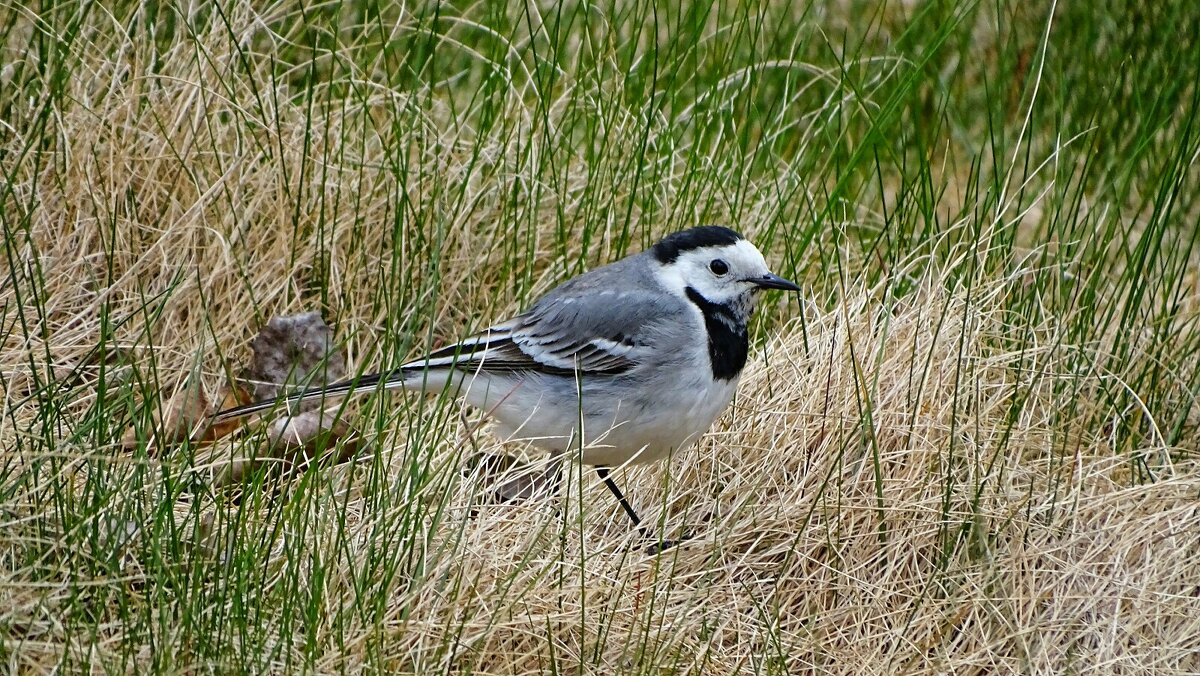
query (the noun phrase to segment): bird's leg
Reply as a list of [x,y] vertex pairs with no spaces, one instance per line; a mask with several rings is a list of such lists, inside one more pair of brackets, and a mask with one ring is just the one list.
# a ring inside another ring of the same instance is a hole
[[651,555],[659,553],[675,545],[678,541],[665,540],[660,542],[655,539],[646,528],[641,525],[641,519],[610,476],[610,469],[604,465],[595,467],[597,474],[618,501],[643,539],[652,542],[645,549],[646,553]]
[[643,536],[647,536],[646,530],[642,527],[640,518],[610,476],[610,469],[605,466],[597,466],[595,469],[597,474],[611,492],[616,498],[637,529]]

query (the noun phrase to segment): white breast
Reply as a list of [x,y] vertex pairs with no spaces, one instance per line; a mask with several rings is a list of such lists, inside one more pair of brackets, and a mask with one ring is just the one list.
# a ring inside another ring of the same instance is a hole
[[[728,405],[736,389],[736,381],[715,381],[701,373],[693,378],[681,380],[650,394],[639,388],[630,388],[626,396],[614,396],[611,387],[582,387],[586,413],[583,417],[584,445],[582,460],[585,464],[615,466],[628,462],[654,462],[694,444]],[[525,441],[545,450],[557,452],[577,450],[579,446],[580,406],[575,384],[568,379],[551,377],[552,382],[536,374],[521,377],[495,374],[481,374],[463,384],[462,394],[466,402],[489,414],[497,423],[497,433],[504,441]]]

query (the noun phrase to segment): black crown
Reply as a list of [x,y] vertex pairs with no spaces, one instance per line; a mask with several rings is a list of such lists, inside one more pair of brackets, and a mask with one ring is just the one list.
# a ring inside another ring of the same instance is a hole
[[664,264],[673,263],[682,253],[699,248],[732,245],[744,239],[740,234],[726,227],[711,225],[695,227],[668,235],[653,246],[652,251],[657,260]]

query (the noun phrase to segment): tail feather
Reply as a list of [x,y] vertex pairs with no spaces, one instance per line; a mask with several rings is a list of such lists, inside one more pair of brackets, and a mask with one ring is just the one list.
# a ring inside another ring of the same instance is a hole
[[[273,409],[285,410],[298,403],[315,400],[341,398],[376,391],[382,382],[385,389],[406,388],[405,377],[411,375],[410,385],[414,388],[425,389],[425,379],[418,381],[414,375],[424,373],[426,377],[447,374],[459,367],[467,372],[480,369],[484,360],[500,348],[512,346],[508,325],[498,325],[459,343],[445,347],[417,360],[405,364],[390,372],[363,376],[357,379],[338,382],[325,387],[300,391],[281,398],[260,401],[220,411],[214,415],[214,422],[222,422]],[[494,360],[497,367],[504,368],[505,360],[494,357],[488,361],[490,366]],[[445,382],[434,378],[433,382]]]
[[316,400],[344,398],[376,391],[382,381],[386,389],[403,386],[403,371],[366,375],[353,380],[341,381],[325,387],[304,390],[279,398],[264,400],[227,409],[214,414],[214,422],[218,423],[273,409],[286,410],[299,403]]

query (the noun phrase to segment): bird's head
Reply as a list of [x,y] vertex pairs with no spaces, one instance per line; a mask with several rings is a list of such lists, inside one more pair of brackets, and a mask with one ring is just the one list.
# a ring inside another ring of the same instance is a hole
[[694,302],[699,302],[695,296],[710,304],[740,309],[747,317],[753,309],[757,293],[763,289],[801,290],[797,285],[772,273],[760,251],[749,241],[733,230],[720,226],[701,226],[671,234],[654,245],[650,252],[661,266],[659,270],[662,281],[672,290],[686,295]]

